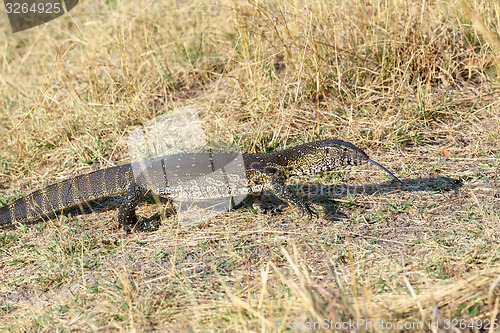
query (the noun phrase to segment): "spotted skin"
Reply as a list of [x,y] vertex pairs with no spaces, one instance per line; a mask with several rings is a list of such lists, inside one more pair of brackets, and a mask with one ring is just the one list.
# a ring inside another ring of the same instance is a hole
[[[270,190],[280,199],[297,208],[301,214],[311,218],[318,215],[317,210],[309,203],[302,201],[287,189],[285,182],[289,177],[318,174],[336,169],[346,165],[358,165],[369,161],[368,155],[362,150],[348,142],[334,139],[328,139],[304,144],[276,152],[251,154],[242,154],[242,160],[235,160],[236,154],[213,154],[203,153],[174,155],[154,159],[146,172],[134,176],[133,167],[129,164],[96,171],[57,183],[32,193],[0,208],[0,227],[8,227],[16,223],[22,223],[45,217],[52,213],[74,206],[87,205],[90,201],[114,195],[125,193],[118,215],[118,221],[125,230],[140,229],[148,229],[139,224],[135,211],[138,204],[149,190],[163,196],[173,195],[178,198],[195,199],[187,197],[192,191],[193,186],[200,185],[197,177],[204,176],[206,189],[213,185],[216,189],[223,180],[211,176],[211,171],[218,170],[233,160],[235,169],[243,170],[242,174],[229,173],[224,181],[244,190],[242,193],[251,194]],[[183,182],[177,184],[167,184],[167,175],[177,176],[181,173]],[[215,191],[204,191],[209,198],[220,198],[221,194]]]

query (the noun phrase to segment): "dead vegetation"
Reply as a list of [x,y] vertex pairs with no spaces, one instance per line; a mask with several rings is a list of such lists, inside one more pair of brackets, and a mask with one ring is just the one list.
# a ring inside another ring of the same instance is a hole
[[[351,321],[438,324],[434,327],[409,326],[395,331],[452,331],[451,324],[461,331],[487,331],[486,322],[499,319],[500,119],[498,83],[500,7],[497,1],[249,1],[83,1],[67,15],[42,26],[12,35],[5,16],[1,18],[0,83],[0,180],[2,204],[32,190],[70,176],[127,162],[126,135],[136,126],[181,105],[198,105],[209,141],[233,143],[246,152],[269,151],[331,136],[354,143],[405,181],[401,187],[391,183],[383,173],[371,166],[344,169],[334,174],[297,181],[321,213],[319,220],[302,220],[287,206],[280,215],[264,216],[244,207],[190,227],[179,227],[175,216],[166,216],[159,231],[127,235],[113,227],[116,216],[114,200],[100,202],[95,214],[59,218],[0,234],[0,329],[8,331],[285,331],[326,320],[332,325]],[[159,207],[151,204],[141,206],[142,214],[150,217]],[[364,325],[358,331],[385,331]],[[350,325],[339,330],[355,331]],[[312,193],[307,187],[323,190]]]

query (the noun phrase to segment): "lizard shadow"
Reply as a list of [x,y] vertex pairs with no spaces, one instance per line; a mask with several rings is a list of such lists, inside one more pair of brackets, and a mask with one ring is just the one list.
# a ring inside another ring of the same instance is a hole
[[[348,185],[344,184],[334,185],[327,185],[316,183],[305,183],[293,185],[289,189],[300,197],[319,205],[323,206],[324,212],[324,219],[335,221],[342,219],[348,218],[348,215],[342,211],[342,207],[346,206],[355,206],[361,208],[370,208],[365,205],[357,203],[349,198],[366,196],[370,196],[379,193],[381,194],[399,191],[413,192],[428,191],[439,191],[443,192],[456,191],[463,186],[460,180],[444,176],[442,177],[434,177],[409,179],[399,183],[395,181],[358,185]],[[339,200],[339,198],[348,198],[347,200]]]

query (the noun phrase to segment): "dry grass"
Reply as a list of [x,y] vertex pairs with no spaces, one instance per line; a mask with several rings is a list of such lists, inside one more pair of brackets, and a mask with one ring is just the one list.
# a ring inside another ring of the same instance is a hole
[[[126,136],[135,126],[178,106],[194,104],[205,110],[201,116],[209,140],[230,142],[249,152],[271,151],[302,142],[332,137],[345,139],[362,148],[404,180],[404,186],[394,186],[383,173],[369,166],[346,169],[330,175],[300,180],[306,190],[321,182],[321,193],[309,194],[321,214],[318,220],[306,221],[297,217],[289,206],[279,216],[260,215],[245,207],[191,227],[179,227],[175,216],[165,217],[159,231],[127,235],[112,227],[116,218],[114,199],[100,202],[99,213],[61,218],[0,234],[0,329],[7,331],[290,331],[297,322],[362,320],[425,323],[449,320],[499,319],[500,115],[498,83],[500,7],[497,1],[383,1],[379,0],[307,1],[83,1],[69,15],[22,33],[11,35],[5,15],[1,15],[0,83],[0,166],[1,204],[49,183],[92,170],[127,162]],[[157,205],[141,205],[142,214],[152,215]],[[448,331],[441,325],[434,332]],[[417,326],[404,331],[420,331]]]

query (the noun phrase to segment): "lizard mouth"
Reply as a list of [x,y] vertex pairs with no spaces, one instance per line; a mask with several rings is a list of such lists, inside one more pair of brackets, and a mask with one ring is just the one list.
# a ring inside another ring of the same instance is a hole
[[402,184],[402,183],[396,176],[383,166],[380,164],[370,159],[367,159],[367,161],[379,167],[389,174],[390,175],[396,180],[400,183]]

